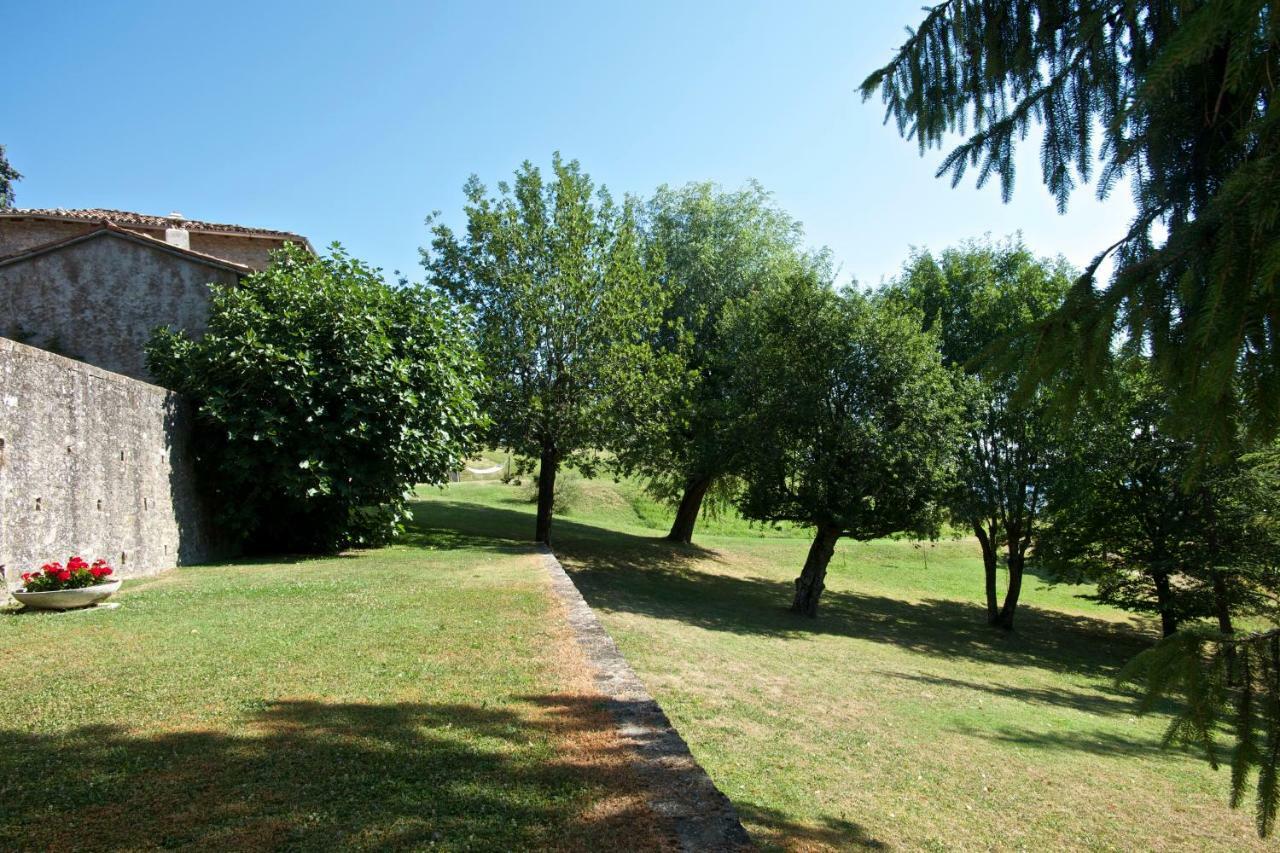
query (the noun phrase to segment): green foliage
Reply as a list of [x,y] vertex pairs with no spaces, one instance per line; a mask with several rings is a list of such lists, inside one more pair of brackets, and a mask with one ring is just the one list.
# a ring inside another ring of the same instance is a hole
[[675,503],[690,481],[712,480],[712,498],[726,498],[723,476],[731,471],[732,438],[743,415],[726,390],[737,367],[731,356],[738,354],[724,335],[723,313],[729,304],[759,290],[778,287],[788,274],[806,263],[822,264],[825,259],[803,255],[801,225],[776,206],[770,194],[753,181],[740,191],[727,192],[710,183],[693,183],[680,188],[660,187],[646,207],[644,219],[647,252],[668,297],[667,320],[655,345],[680,361],[686,381],[672,384],[654,419],[657,429],[633,431],[633,439],[622,447],[618,462],[624,471],[641,473],[658,497]]
[[1233,725],[1235,743],[1230,755],[1231,779],[1230,805],[1236,809],[1245,799],[1251,772],[1258,771],[1254,797],[1258,835],[1266,838],[1272,833],[1280,800],[1280,629],[1234,637],[1203,629],[1180,631],[1133,659],[1119,674],[1117,682],[1134,681],[1142,683],[1147,693],[1141,709],[1149,711],[1158,697],[1172,695],[1185,700],[1165,734],[1165,744],[1200,747],[1215,768],[1220,764],[1215,737],[1224,722]]
[[[1167,422],[1223,452],[1234,444],[1240,422],[1249,425],[1255,437],[1272,437],[1280,426],[1280,353],[1276,327],[1280,305],[1280,119],[1270,109],[1280,71],[1280,21],[1268,0],[1013,0],[948,0],[931,9],[891,62],[862,83],[864,98],[879,90],[900,132],[927,150],[956,132],[972,134],[946,157],[939,171],[958,182],[970,166],[978,169],[978,185],[997,175],[1007,199],[1013,188],[1015,146],[1035,123],[1043,125],[1042,178],[1063,208],[1076,184],[1092,180],[1095,157],[1102,166],[1096,186],[1103,199],[1123,177],[1132,180],[1138,210],[1130,229],[1091,263],[1061,308],[1037,324],[1027,379],[1033,383],[1062,375],[1077,391],[1096,384],[1105,370],[1116,329],[1150,350],[1157,371],[1173,394]],[[1096,269],[1109,255],[1116,259],[1110,283],[1096,282]]]
[[603,187],[598,191],[578,163],[554,155],[552,181],[545,182],[539,169],[526,161],[516,172],[514,184],[500,183],[498,197],[491,197],[475,175],[465,184],[467,232],[461,239],[442,223],[434,226],[432,248],[421,253],[433,284],[456,301],[474,308],[474,330],[487,376],[481,399],[490,419],[486,440],[549,466],[572,465],[590,474],[599,462],[596,452],[624,442],[618,425],[644,431],[644,414],[656,412],[679,373],[679,362],[658,355],[651,345],[662,327],[666,295],[644,260],[634,200],[617,205]]
[[[1163,429],[1169,395],[1142,359],[1133,359],[1111,373],[1098,407],[1089,407],[1061,430],[1066,457],[1053,473],[1049,498],[1052,509],[1036,555],[1059,578],[1097,582],[1099,599],[1131,611],[1160,613],[1166,635],[1188,620],[1215,615],[1225,631],[1233,614],[1254,613],[1267,602],[1266,591],[1280,589],[1280,540],[1261,525],[1278,509],[1274,482],[1255,469],[1262,457],[1253,456],[1201,466],[1195,444]],[[1193,471],[1199,471],[1191,488],[1187,487]]]
[[0,145],[0,210],[12,208],[14,204],[15,196],[13,184],[23,177],[11,166],[7,158],[4,145]]
[[750,413],[738,435],[744,490],[739,506],[745,517],[763,521],[786,521],[838,528],[842,535],[864,540],[904,531],[934,536],[942,520],[942,497],[952,484],[963,409],[952,371],[942,366],[935,334],[922,332],[920,317],[889,301],[851,292],[837,293],[810,272],[793,275],[784,290],[762,292],[734,306],[727,321],[740,355],[734,390]]
[[479,364],[466,334],[465,318],[440,296],[418,286],[389,287],[376,270],[351,257],[335,244],[329,256],[317,258],[293,245],[276,254],[268,270],[248,276],[238,286],[215,288],[207,334],[197,339],[160,328],[148,346],[148,364],[159,381],[194,400],[199,471],[225,529],[256,549],[328,550],[387,541],[406,518],[405,497],[415,483],[443,483],[477,446]]
[[[937,260],[927,252],[916,252],[889,290],[892,299],[899,299],[922,316],[925,330],[937,330],[945,364],[969,367],[966,385],[969,408],[956,485],[949,495],[949,509],[958,524],[974,530],[982,545],[987,583],[988,622],[1010,628],[1018,601],[1023,563],[1044,506],[1046,479],[1058,456],[1048,392],[1041,391],[1023,399],[1015,394],[1018,373],[981,356],[993,345],[1015,335],[1056,308],[1070,285],[1071,273],[1064,260],[1037,259],[1019,240],[1001,243],[975,242],[944,251]],[[996,601],[996,566],[1000,551],[1010,569],[1003,607]]]

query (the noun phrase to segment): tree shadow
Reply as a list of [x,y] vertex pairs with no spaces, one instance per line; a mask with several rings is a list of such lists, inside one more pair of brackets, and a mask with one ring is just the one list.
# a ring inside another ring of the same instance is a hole
[[[1017,631],[1005,632],[988,628],[982,604],[943,599],[911,601],[835,589],[825,591],[817,619],[790,613],[791,580],[726,574],[714,570],[723,557],[716,551],[558,518],[553,525],[554,551],[590,605],[597,610],[635,613],[658,619],[675,620],[709,630],[782,638],[817,634],[841,636],[892,645],[923,654],[1010,666],[1034,666],[1098,677],[1113,677],[1125,662],[1152,644],[1155,635],[1134,625],[1029,606],[1019,607]],[[431,501],[414,506],[417,533],[441,547],[511,548],[530,539],[531,514],[461,501]]]
[[981,739],[987,742],[995,742],[1039,750],[1072,750],[1109,758],[1131,758],[1137,756],[1168,758],[1172,752],[1189,752],[1185,750],[1171,750],[1163,746],[1159,738],[1137,738],[1118,733],[1096,730],[1035,732],[1007,727],[988,727],[978,728],[965,726],[954,729],[958,733]]
[[[432,846],[444,849],[652,849],[666,847],[649,811],[637,795],[624,755],[598,755],[601,750],[621,752],[618,740],[606,736],[613,724],[596,697],[556,695],[519,698],[529,707],[545,709],[531,714],[459,704],[333,704],[315,701],[273,701],[232,731],[183,731],[147,736],[113,726],[93,725],[55,734],[34,734],[24,728],[3,731],[5,749],[0,752],[0,789],[6,806],[0,816],[0,849],[146,849],[178,847],[209,849],[400,849]],[[581,752],[561,750],[566,738],[578,738],[598,752],[587,762]]]
[[888,845],[872,836],[860,824],[841,818],[823,816],[818,824],[804,824],[791,819],[782,812],[756,803],[735,801],[735,806],[744,822],[755,826],[754,838],[763,849],[836,850],[874,850],[887,849]]
[[[879,672],[878,676],[909,681],[928,686],[980,692],[996,697],[1058,708],[1066,708],[1100,716],[1135,715],[1142,695],[1137,689],[1118,687],[1104,681],[1083,689],[1069,689],[1041,686],[1037,687],[978,682],[933,675],[903,673]],[[1177,707],[1173,701],[1163,701],[1154,706],[1156,712],[1171,712]]]

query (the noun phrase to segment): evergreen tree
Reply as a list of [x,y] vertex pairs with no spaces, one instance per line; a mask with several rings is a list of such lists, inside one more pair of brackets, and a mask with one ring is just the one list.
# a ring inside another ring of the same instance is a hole
[[7,159],[5,147],[0,144],[0,210],[13,208],[15,197],[13,184],[23,177],[12,167]]
[[[979,357],[987,348],[1056,308],[1070,284],[1070,272],[1065,262],[1038,259],[1018,241],[996,244],[975,242],[943,252],[937,260],[927,252],[915,253],[889,291],[923,315],[925,330],[937,330],[945,363],[968,368],[969,413],[957,480],[948,501],[953,519],[974,531],[982,550],[988,623],[1006,629],[1012,629],[1027,557],[1044,507],[1048,474],[1058,458],[1047,391],[1040,390],[1023,399],[1015,394],[1018,372]],[[998,587],[998,566],[1003,561],[1008,577],[1002,594]]]
[[[1098,196],[1104,199],[1124,176],[1133,182],[1138,210],[1130,228],[1090,263],[1061,309],[1036,325],[1036,358],[1028,365],[1031,382],[1064,373],[1078,389],[1101,375],[1117,328],[1149,347],[1162,378],[1175,394],[1170,421],[1200,437],[1202,448],[1231,446],[1241,420],[1257,435],[1274,436],[1280,423],[1280,129],[1280,117],[1269,111],[1280,76],[1280,20],[1267,0],[949,0],[932,8],[891,61],[861,84],[864,98],[880,91],[902,135],[914,138],[923,152],[956,131],[970,135],[943,159],[939,172],[959,182],[970,167],[977,169],[979,186],[996,176],[1007,199],[1014,185],[1014,148],[1037,122],[1043,126],[1042,178],[1063,209],[1076,185],[1096,179]],[[1116,260],[1110,283],[1098,282],[1096,272],[1106,257]]]
[[[1280,78],[1280,22],[1269,0],[949,0],[932,7],[892,60],[862,83],[864,99],[879,90],[901,134],[915,138],[922,152],[957,132],[970,134],[944,158],[938,173],[959,182],[970,167],[977,168],[979,186],[996,175],[1006,198],[1013,191],[1013,149],[1035,124],[1043,125],[1042,178],[1063,209],[1077,184],[1097,179],[1098,197],[1105,198],[1123,177],[1131,179],[1138,210],[1127,232],[1095,256],[1058,311],[1034,325],[1023,389],[1056,378],[1077,394],[1099,384],[1115,354],[1116,332],[1122,332],[1130,351],[1146,350],[1171,399],[1163,427],[1195,438],[1198,459],[1222,458],[1235,448],[1243,426],[1254,440],[1271,438],[1280,428],[1280,136],[1280,118],[1269,110]],[[1239,692],[1238,773],[1260,764],[1259,831],[1269,833],[1277,807],[1277,761],[1280,745],[1280,634],[1169,637],[1160,648],[1161,660],[1180,673],[1221,673],[1229,660],[1252,664],[1259,693]],[[1183,689],[1192,729],[1208,738],[1219,695],[1191,676],[1151,680],[1151,690]],[[1098,282],[1097,270],[1109,256],[1115,260],[1110,282]],[[1265,749],[1249,738],[1260,727]],[[1243,787],[1236,774],[1234,803]]]

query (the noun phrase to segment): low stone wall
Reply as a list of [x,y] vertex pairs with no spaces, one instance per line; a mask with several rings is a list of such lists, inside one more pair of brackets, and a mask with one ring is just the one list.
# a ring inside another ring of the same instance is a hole
[[178,396],[167,390],[0,337],[0,565],[5,566],[7,588],[0,591],[0,599],[21,583],[20,575],[48,561],[79,554],[89,560],[103,557],[124,577],[154,574],[178,565],[206,561],[216,556],[212,530],[194,487],[187,417]]

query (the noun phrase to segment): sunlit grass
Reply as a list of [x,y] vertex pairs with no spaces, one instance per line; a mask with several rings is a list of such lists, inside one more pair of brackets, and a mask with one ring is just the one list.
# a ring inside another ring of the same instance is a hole
[[[802,531],[761,532],[731,516],[701,527],[691,548],[661,541],[669,515],[658,516],[635,483],[588,482],[552,528],[555,551],[716,782],[734,801],[755,838],[766,847],[821,850],[881,845],[906,849],[1093,849],[1222,850],[1261,849],[1249,813],[1226,808],[1226,773],[1212,771],[1199,756],[1159,748],[1167,716],[1136,717],[1136,694],[1112,684],[1119,666],[1155,639],[1154,626],[1080,597],[1088,587],[1054,587],[1028,577],[1015,634],[998,634],[984,626],[980,561],[973,541],[840,543],[817,620],[789,614],[790,585],[809,545]],[[433,493],[422,518],[427,527],[473,548],[524,541],[532,536],[531,496],[521,487],[476,483]]]
[[0,616],[0,804],[0,849],[377,849],[430,847],[444,849],[606,848],[620,839],[646,839],[651,829],[612,729],[546,587],[542,570],[527,548],[460,548],[419,536],[406,545],[337,558],[272,564],[244,563],[179,570],[163,578],[126,582],[117,610]]

